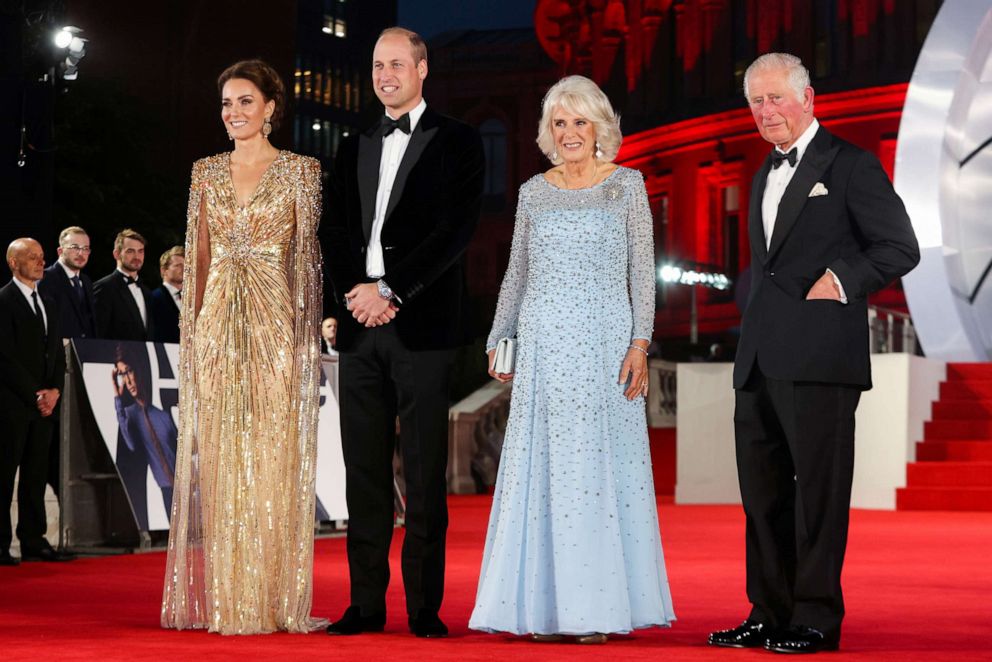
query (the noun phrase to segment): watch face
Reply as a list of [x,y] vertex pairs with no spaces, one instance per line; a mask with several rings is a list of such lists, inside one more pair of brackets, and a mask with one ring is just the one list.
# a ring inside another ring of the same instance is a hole
[[921,264],[903,280],[915,328],[927,356],[949,360],[988,360],[992,355],[992,184],[992,47],[992,6],[987,2],[947,1],[940,9],[919,57],[908,91],[899,131],[895,177],[896,190],[904,200],[920,242]]

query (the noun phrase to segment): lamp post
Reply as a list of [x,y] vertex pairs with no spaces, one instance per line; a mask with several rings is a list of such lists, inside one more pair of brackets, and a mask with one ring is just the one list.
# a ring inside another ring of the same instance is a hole
[[719,290],[727,290],[732,286],[732,281],[729,277],[710,265],[688,262],[682,262],[674,264],[663,264],[658,271],[658,276],[663,283],[685,285],[691,287],[690,330],[690,342],[694,345],[698,343],[698,311],[697,286]]

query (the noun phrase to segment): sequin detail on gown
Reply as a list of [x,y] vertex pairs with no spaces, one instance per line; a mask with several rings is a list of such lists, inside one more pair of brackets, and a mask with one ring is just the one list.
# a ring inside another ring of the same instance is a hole
[[[194,164],[189,204],[184,281],[192,292],[198,278],[207,278],[200,315],[193,320],[194,295],[184,297],[181,314],[179,440],[174,499],[161,618],[163,628],[204,628],[224,634],[251,634],[277,631],[308,632],[324,624],[311,617],[316,433],[319,379],[319,331],[321,302],[320,255],[315,231],[320,217],[320,166],[316,160],[281,151],[264,174],[246,206],[237,203],[231,178],[229,153],[203,159]],[[209,231],[211,259],[208,275],[195,273],[201,213]]]
[[493,348],[501,337],[516,337],[518,342],[511,405],[488,530],[476,604],[468,627],[485,631],[551,634],[621,633],[644,627],[667,625],[675,619],[663,558],[648,445],[644,399],[626,400],[617,381],[630,340],[651,337],[654,313],[654,254],[651,216],[642,176],[637,170],[619,168],[600,184],[581,190],[559,190],[539,175],[526,182],[520,190],[511,254],[487,348]]

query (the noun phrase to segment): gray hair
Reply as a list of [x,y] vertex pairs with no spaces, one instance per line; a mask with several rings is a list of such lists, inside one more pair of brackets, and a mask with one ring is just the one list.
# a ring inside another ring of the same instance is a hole
[[580,116],[592,122],[595,132],[598,145],[604,160],[611,161],[616,157],[622,142],[622,136],[619,125],[619,118],[605,93],[591,79],[578,75],[572,75],[562,79],[549,89],[542,103],[542,113],[539,123],[537,141],[538,146],[551,162],[557,165],[562,162],[561,156],[556,156],[557,152],[552,130],[553,112],[559,108]]
[[808,70],[797,56],[786,53],[777,53],[773,52],[762,55],[749,65],[744,74],[743,90],[745,98],[750,101],[748,83],[751,75],[756,72],[772,70],[783,70],[787,72],[789,85],[796,94],[797,99],[802,100],[806,89],[810,84],[810,76]]

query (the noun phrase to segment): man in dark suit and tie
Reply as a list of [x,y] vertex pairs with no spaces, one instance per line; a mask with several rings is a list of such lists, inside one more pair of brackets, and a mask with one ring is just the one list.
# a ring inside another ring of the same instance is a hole
[[[63,229],[59,236],[58,259],[44,271],[44,277],[37,287],[42,296],[51,298],[55,301],[60,312],[60,330],[63,338],[96,338],[95,302],[92,281],[82,270],[88,262],[91,250],[90,238],[83,228],[75,226]],[[60,463],[59,430],[60,401],[53,414],[52,427],[52,444],[49,454],[49,464],[48,481],[57,495],[61,494],[59,467]]]
[[417,637],[444,637],[448,630],[438,616],[443,595],[447,517],[446,492],[448,386],[453,349],[466,340],[467,312],[463,255],[478,221],[483,184],[484,152],[477,131],[426,106],[421,92],[427,69],[426,45],[417,34],[399,27],[383,31],[373,52],[373,86],[386,111],[380,123],[342,143],[336,161],[333,192],[320,236],[337,303],[351,313],[341,317],[338,332],[342,442],[346,467],[351,607],[327,629],[330,635],[382,631],[385,621],[385,595],[389,579],[388,554],[394,518],[392,461],[397,413],[407,493],[406,527],[402,563],[409,627]]
[[180,339],[179,320],[183,282],[184,258],[184,246],[173,246],[160,257],[160,271],[162,279],[162,285],[151,291],[151,308],[155,331],[155,340],[159,342],[178,343]]
[[14,279],[0,290],[0,429],[4,430],[0,443],[0,565],[16,565],[20,562],[9,551],[12,538],[10,512],[16,475],[19,468],[17,533],[23,560],[62,561],[72,559],[54,550],[46,540],[47,525],[44,499],[51,433],[51,418],[63,387],[65,362],[59,325],[60,315],[53,299],[38,294],[37,285],[44,273],[44,255],[41,245],[33,239],[21,238],[11,243],[5,256]]
[[776,146],[755,176],[750,196],[749,231],[752,253],[752,282],[734,368],[736,449],[739,479],[746,520],[747,595],[753,607],[746,621],[734,629],[711,633],[709,644],[733,647],[762,647],[779,653],[811,653],[838,648],[844,609],[841,587],[841,570],[846,548],[853,469],[855,411],[862,391],[871,388],[866,297],[912,269],[919,260],[918,244],[903,204],[874,154],[838,139],[816,122],[808,71],[796,56],[774,53],[760,57],[746,70],[744,90],[761,137]]
[[[94,289],[97,312],[97,330],[99,338],[135,341],[147,341],[155,339],[150,292],[143,282],[139,282],[139,273],[144,261],[146,239],[132,229],[125,229],[118,234],[115,240],[113,255],[117,263],[115,271],[94,283]],[[128,493],[137,522],[147,522],[147,492],[146,483],[149,464],[143,447],[129,448],[124,439],[118,434],[116,458],[117,467]]]

